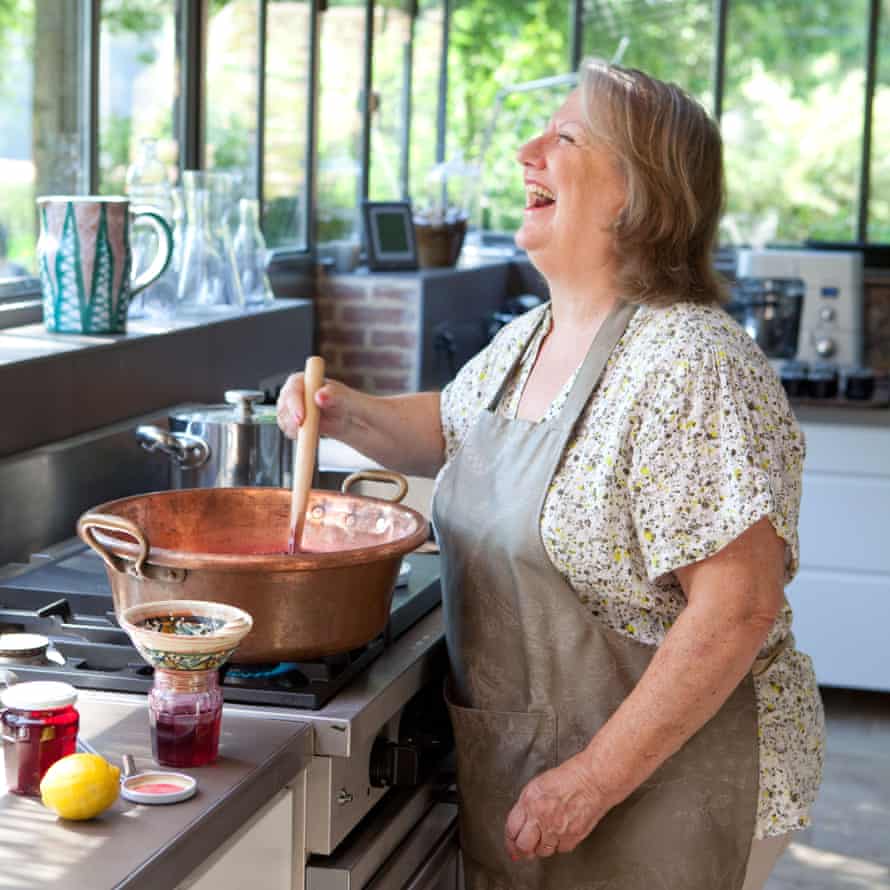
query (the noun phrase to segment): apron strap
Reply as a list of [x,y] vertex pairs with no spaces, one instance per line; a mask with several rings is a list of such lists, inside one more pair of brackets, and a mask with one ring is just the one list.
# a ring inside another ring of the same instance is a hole
[[[584,409],[600,379],[610,356],[627,327],[638,306],[619,300],[602,323],[577,374],[569,394],[558,418],[558,423],[564,427],[573,427]],[[495,411],[510,381],[527,354],[539,331],[549,309],[542,313],[523,347],[517,353],[487,406],[489,412]]]
[[592,342],[587,354],[580,368],[559,416],[558,421],[564,429],[571,429],[576,423],[597,386],[615,347],[623,335],[638,306],[619,300],[603,322]]
[[486,410],[490,412],[495,411],[511,380],[527,354],[538,333],[551,310],[548,303],[547,308],[542,311],[538,320],[532,329],[525,344],[518,351],[492,397],[489,401]]

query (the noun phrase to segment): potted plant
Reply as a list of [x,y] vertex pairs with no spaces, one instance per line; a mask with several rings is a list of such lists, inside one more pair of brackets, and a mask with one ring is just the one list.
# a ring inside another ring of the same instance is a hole
[[417,244],[419,265],[424,268],[453,266],[459,257],[466,232],[468,216],[467,202],[473,192],[472,184],[479,176],[478,166],[465,162],[460,155],[453,159],[435,165],[427,176],[427,201],[414,210],[414,224]]

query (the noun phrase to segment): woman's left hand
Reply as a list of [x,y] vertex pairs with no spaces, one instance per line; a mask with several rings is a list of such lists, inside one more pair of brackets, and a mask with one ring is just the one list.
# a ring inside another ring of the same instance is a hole
[[593,829],[609,808],[588,767],[577,755],[556,768],[546,771],[532,780],[526,785],[508,816],[505,828],[505,841],[508,853],[515,860],[549,856],[573,850]]

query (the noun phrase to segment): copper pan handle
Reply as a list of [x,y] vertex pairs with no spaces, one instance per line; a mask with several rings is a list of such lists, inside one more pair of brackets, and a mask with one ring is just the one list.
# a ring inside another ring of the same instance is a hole
[[144,580],[145,576],[143,570],[149,551],[149,543],[144,533],[139,526],[127,519],[114,515],[98,513],[87,513],[80,517],[77,524],[77,532],[83,541],[98,553],[108,567],[116,571],[120,570],[111,553],[95,538],[94,529],[122,532],[135,540],[139,548],[138,554],[131,570],[137,579]]
[[341,493],[346,494],[353,485],[360,481],[368,481],[389,483],[397,486],[398,490],[395,496],[389,499],[392,503],[400,503],[407,494],[409,486],[406,478],[398,473],[385,470],[360,470],[349,475],[341,484]]

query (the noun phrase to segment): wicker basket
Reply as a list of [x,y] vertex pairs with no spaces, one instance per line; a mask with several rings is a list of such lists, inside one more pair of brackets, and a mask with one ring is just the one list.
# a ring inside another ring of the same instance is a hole
[[450,267],[456,263],[461,251],[467,227],[467,219],[463,218],[453,222],[442,223],[438,225],[415,221],[414,225],[418,251],[419,264],[421,268],[440,267]]

